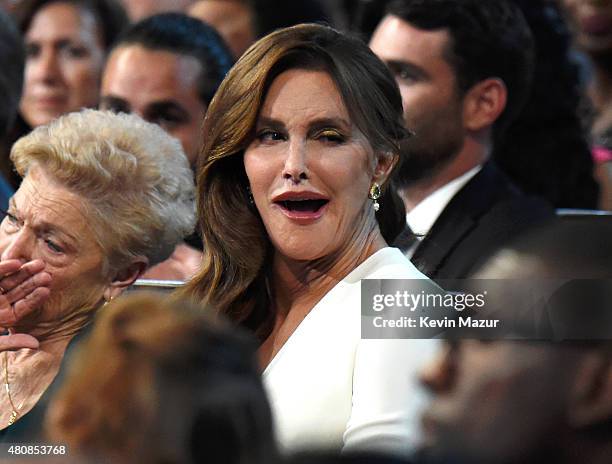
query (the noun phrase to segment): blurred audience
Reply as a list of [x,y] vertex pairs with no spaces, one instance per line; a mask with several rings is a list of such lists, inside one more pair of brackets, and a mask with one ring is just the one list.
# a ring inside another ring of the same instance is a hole
[[100,78],[106,54],[119,33],[127,24],[125,13],[114,0],[79,0],[75,1],[53,0],[23,0],[14,12],[24,36],[26,45],[26,63],[24,91],[20,107],[22,117],[27,124],[32,127],[48,123],[55,118],[66,113],[97,106],[99,98]]
[[[219,85],[233,63],[233,58],[219,34],[211,27],[198,20],[179,13],[165,13],[147,18],[131,26],[118,40],[110,55],[103,72],[101,94],[101,108],[129,113],[134,112],[146,120],[157,124],[181,142],[193,170],[204,134],[201,129],[206,109]],[[195,274],[201,263],[201,242],[197,236],[192,236],[187,242],[178,246],[170,259],[149,270],[143,277],[151,279],[186,280]]]
[[199,19],[214,27],[224,39],[236,58],[240,57],[252,43],[256,40],[257,34],[256,30],[254,6],[252,0],[201,0],[194,3],[189,9],[189,14],[194,17]]
[[[126,14],[116,0],[22,0],[14,6],[13,13],[25,40],[26,54],[26,63],[22,97],[20,105],[20,115],[1,148],[6,161],[12,145],[19,137],[28,133],[32,128],[49,122],[60,115],[85,108],[97,107],[99,99],[100,79],[105,56],[115,39],[128,22]],[[3,168],[5,175],[14,188],[18,188],[20,179],[7,161]]]
[[259,356],[277,427],[279,443],[284,451],[329,449],[334,450],[383,450],[390,453],[406,453],[418,436],[417,416],[425,400],[415,383],[415,371],[435,344],[429,340],[362,340],[360,326],[360,280],[367,277],[426,279],[397,249],[388,247],[374,212],[391,208],[382,195],[400,155],[399,144],[408,135],[403,124],[401,96],[391,74],[363,42],[321,25],[308,24],[281,29],[259,40],[240,58],[224,80],[210,106],[204,124],[205,139],[198,168],[198,207],[205,254],[201,271],[185,287],[185,293],[253,331],[260,338]]
[[612,211],[612,2],[605,0],[560,0],[566,11],[568,21],[574,36],[574,40],[578,49],[585,54],[589,62],[589,79],[587,93],[591,103],[593,112],[591,124],[593,156],[596,167],[596,175],[601,187],[600,198],[600,208]]
[[276,460],[271,414],[261,381],[255,354],[256,346],[250,338],[204,316],[203,308],[175,300],[162,299],[158,294],[135,294],[114,302],[101,312],[88,339],[71,365],[68,377],[50,406],[46,427],[50,438],[69,447],[70,453],[95,462],[187,464],[205,463],[232,464],[273,464]]
[[[556,342],[540,340],[459,340],[448,344],[437,360],[423,372],[423,382],[435,396],[424,417],[425,437],[423,452],[432,462],[519,464],[551,462],[559,464],[608,464],[612,455],[612,339],[602,339],[567,340]],[[490,260],[478,274],[477,278],[498,279],[579,279],[610,279],[612,256],[612,220],[584,220],[573,223],[557,223],[534,233],[505,248]],[[610,280],[606,280],[608,293],[586,294],[567,305],[567,298],[551,298],[552,306],[545,309],[548,313],[563,312],[563,317],[578,321],[609,314],[610,304]],[[518,306],[510,299],[506,304],[506,310],[512,314]]]
[[334,9],[330,7],[326,1],[318,0],[304,0],[297,2],[289,2],[281,0],[199,0],[190,7],[189,14],[210,24],[217,29],[227,42],[236,58],[240,57],[244,52],[255,40],[268,34],[277,29],[303,23],[318,23],[333,24],[335,20]]
[[367,38],[371,38],[374,31],[385,14],[389,0],[340,0],[341,3],[346,13],[347,19],[350,29],[362,35]]
[[534,35],[536,52],[533,85],[525,106],[505,132],[503,140],[496,143],[493,157],[500,167],[524,192],[545,197],[555,208],[574,208],[597,209],[599,205],[599,188],[593,176],[594,167],[589,145],[587,132],[580,118],[579,109],[581,101],[578,67],[570,55],[570,34],[555,3],[548,0],[513,0],[521,9]]
[[333,24],[332,10],[328,4],[330,2],[323,0],[302,0],[298,2],[287,2],[283,0],[251,0],[254,9],[256,13],[256,29],[259,37],[262,37],[278,29],[304,23],[316,23]]
[[[0,145],[15,121],[21,96],[25,59],[24,46],[18,30],[10,17],[0,9],[0,136]],[[1,159],[0,164],[0,209],[5,211],[8,206],[8,200],[13,195],[13,190],[7,180],[11,172],[11,161],[0,152]]]
[[123,4],[132,22],[137,22],[150,16],[168,12],[186,12],[188,8],[193,2],[193,0],[120,0]]
[[10,157],[24,180],[10,202],[9,209],[0,226],[0,326],[9,332],[0,337],[0,360],[5,388],[0,395],[0,441],[4,443],[37,442],[46,404],[58,382],[69,346],[90,322],[95,312],[133,283],[147,267],[166,259],[183,237],[193,229],[195,218],[192,174],[179,143],[158,127],[132,115],[121,115],[91,110],[65,115],[44,126],[40,126],[14,144]]
[[406,230],[395,242],[423,273],[434,279],[466,277],[481,261],[509,239],[552,215],[553,211],[544,201],[524,196],[490,159],[497,140],[520,111],[529,94],[533,61],[533,43],[531,34],[520,9],[504,0],[397,0],[389,5],[388,12],[376,29],[370,41],[371,48],[388,66],[394,74],[402,95],[405,122],[414,135],[402,144],[406,155],[395,181],[407,209],[407,223],[418,238]]

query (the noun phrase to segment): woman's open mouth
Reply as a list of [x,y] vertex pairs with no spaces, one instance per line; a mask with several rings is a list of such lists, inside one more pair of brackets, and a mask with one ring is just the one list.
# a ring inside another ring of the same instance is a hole
[[282,199],[278,199],[273,203],[279,206],[284,215],[291,219],[296,220],[302,223],[308,223],[318,219],[323,215],[329,200],[324,198],[288,198],[286,197]]

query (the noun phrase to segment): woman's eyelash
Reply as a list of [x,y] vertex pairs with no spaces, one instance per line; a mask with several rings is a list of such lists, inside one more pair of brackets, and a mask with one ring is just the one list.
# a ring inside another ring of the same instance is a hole
[[283,139],[283,135],[281,132],[270,129],[266,129],[259,131],[257,134],[257,138],[260,140],[281,140]]
[[326,139],[332,142],[340,143],[345,141],[346,137],[341,133],[336,130],[332,130],[326,129],[328,130],[323,130],[318,133],[316,137]]

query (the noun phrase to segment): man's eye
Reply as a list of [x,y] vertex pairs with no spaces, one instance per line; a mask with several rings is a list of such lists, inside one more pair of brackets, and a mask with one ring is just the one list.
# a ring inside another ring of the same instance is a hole
[[130,113],[130,108],[126,105],[123,104],[119,102],[108,101],[102,100],[100,105],[100,109],[105,110],[111,111],[115,113],[123,112],[124,113]]
[[163,116],[159,116],[155,118],[152,122],[159,125],[167,130],[174,128],[182,124],[183,120],[180,118],[165,115]]
[[407,83],[412,83],[416,81],[417,80],[413,73],[408,70],[402,69],[396,73],[396,76],[404,82]]

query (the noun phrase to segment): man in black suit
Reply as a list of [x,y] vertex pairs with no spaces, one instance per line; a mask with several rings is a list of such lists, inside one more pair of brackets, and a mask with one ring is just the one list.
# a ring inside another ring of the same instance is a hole
[[389,5],[388,12],[375,30],[370,43],[372,50],[386,62],[396,77],[402,95],[406,124],[415,133],[405,144],[406,155],[397,177],[398,192],[406,205],[408,226],[418,235],[415,241],[410,231],[400,235],[396,243],[424,273],[435,279],[466,277],[484,259],[509,239],[553,214],[551,208],[541,201],[524,196],[489,160],[494,144],[500,141],[504,130],[520,110],[529,93],[533,63],[533,43],[530,31],[519,9],[505,0],[397,0]]

